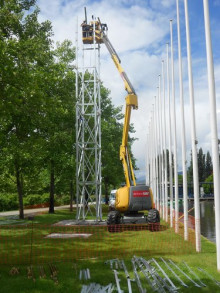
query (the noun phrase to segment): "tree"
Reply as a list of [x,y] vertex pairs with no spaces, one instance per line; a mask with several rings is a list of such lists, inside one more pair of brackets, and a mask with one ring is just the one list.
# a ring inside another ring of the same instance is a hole
[[[207,151],[206,156],[203,152],[202,148],[200,148],[198,154],[197,153],[198,161],[198,166],[199,182],[203,182],[212,174],[213,170],[212,159],[209,151]],[[188,179],[189,183],[193,181],[193,175],[192,156],[192,152],[191,155],[190,165],[188,169]]]
[[212,173],[213,171],[212,159],[209,151],[208,150],[206,155],[205,170],[205,178],[209,177]]
[[[75,57],[75,51],[70,41],[66,40],[62,43],[57,43],[57,49],[53,52],[54,58],[47,73],[47,82],[43,89],[45,93],[45,105],[44,114],[40,121],[39,132],[40,135],[44,141],[44,158],[45,168],[47,168],[50,175],[50,199],[49,212],[54,214],[54,205],[55,185],[60,185],[63,191],[66,191],[63,184],[61,182],[68,180],[68,188],[73,185],[73,149],[75,138],[75,130],[74,126],[75,122],[75,113],[74,109],[75,103],[75,74],[70,68],[70,66]],[[66,177],[64,181],[64,173]]]
[[[170,176],[170,170],[169,163],[170,165],[169,156],[169,151],[170,150],[166,149],[167,163],[167,177],[169,182]],[[174,156],[172,152],[171,156],[172,160],[172,167],[173,181],[174,179]],[[165,159],[163,159],[163,163],[165,167]],[[159,157],[158,159],[158,165],[159,163]]]
[[178,184],[181,184],[182,186],[183,182],[183,175],[182,174],[178,174]]
[[188,181],[190,185],[193,181],[193,167],[192,156],[192,152],[191,150],[190,157],[190,164],[188,168],[187,174],[188,176]]
[[200,148],[197,156],[198,158],[198,168],[199,182],[203,182],[205,179],[205,154],[204,156],[202,148]]
[[213,174],[210,175],[210,176],[206,178],[205,183],[204,185],[203,183],[203,186],[205,194],[212,194],[214,193],[213,178]]
[[124,176],[123,175],[123,171],[119,157],[119,147],[121,143],[122,131],[122,126],[120,120],[124,117],[121,113],[121,108],[116,108],[112,105],[112,101],[109,97],[110,92],[101,85],[101,100],[102,118],[101,122],[102,134],[102,180],[104,189],[104,193],[107,201],[108,195],[110,191],[110,185],[115,187],[120,184],[123,180]]
[[[0,126],[0,137],[1,141],[0,152],[0,180],[0,185],[3,191],[12,192],[17,191],[19,200],[20,219],[24,217],[23,208],[23,196],[35,192],[39,194],[50,191],[50,205],[49,212],[54,213],[54,198],[55,192],[59,194],[70,193],[73,200],[75,176],[75,73],[70,69],[75,56],[75,51],[70,41],[66,40],[62,43],[57,44],[56,49],[52,49],[52,31],[50,22],[39,23],[38,18],[39,11],[35,6],[36,0],[9,0],[0,2]],[[119,157],[119,147],[121,143],[122,131],[122,118],[121,109],[113,106],[107,89],[103,85],[101,89],[102,111],[102,163],[103,181],[107,194],[110,186],[118,186],[124,179],[123,170]],[[131,158],[136,169],[135,159],[131,151]],[[130,133],[135,132],[131,124]],[[131,144],[135,139],[129,138]]]
[[[102,86],[101,89],[101,99],[102,119],[101,123],[102,133],[102,179],[106,201],[108,200],[108,196],[110,192],[110,188],[116,189],[124,181],[124,177],[123,168],[120,160],[119,153],[122,137],[123,125],[122,120],[124,116],[121,112],[121,107],[114,107],[111,100],[109,96],[110,92]],[[132,160],[133,168],[136,169],[135,159],[131,150],[131,146],[135,138],[131,138],[129,135],[129,149],[130,155]],[[129,131],[131,133],[135,133],[133,125],[131,125]]]
[[10,174],[15,176],[19,202],[20,219],[24,217],[23,208],[23,176],[27,169],[31,166],[31,162],[34,148],[34,143],[36,135],[35,130],[42,104],[42,99],[43,95],[41,91],[42,78],[41,74],[45,65],[50,59],[50,46],[51,26],[49,22],[38,23],[37,17],[39,12],[37,8],[31,13],[25,15],[25,11],[30,11],[35,3],[35,1],[21,0],[8,0],[0,3],[0,16],[1,20],[0,27],[0,92],[0,135],[3,139],[1,151],[1,157],[4,157]]

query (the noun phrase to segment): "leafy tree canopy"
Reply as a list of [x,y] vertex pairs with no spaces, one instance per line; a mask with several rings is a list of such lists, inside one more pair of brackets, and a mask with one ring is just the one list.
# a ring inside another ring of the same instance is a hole
[[[36,6],[36,0],[0,0],[0,138],[1,142],[0,151],[0,184],[1,192],[13,192],[17,190],[19,202],[20,217],[23,218],[23,196],[33,193],[41,194],[50,191],[50,211],[53,212],[55,192],[59,194],[73,192],[75,184],[75,106],[76,102],[75,91],[75,74],[73,70],[73,64],[75,57],[75,49],[69,39],[57,44],[54,49],[52,39],[53,33],[51,23],[47,21],[40,23],[38,19],[39,10]],[[111,100],[109,90],[102,85],[101,90],[102,130],[102,168],[103,184],[107,194],[110,187],[117,187],[124,179],[123,170],[119,157],[119,148],[121,143],[123,114],[120,107],[114,107]],[[134,133],[134,127],[130,126],[130,133]],[[131,151],[131,156],[135,167],[135,160]],[[130,142],[134,142],[134,138],[130,138]]]

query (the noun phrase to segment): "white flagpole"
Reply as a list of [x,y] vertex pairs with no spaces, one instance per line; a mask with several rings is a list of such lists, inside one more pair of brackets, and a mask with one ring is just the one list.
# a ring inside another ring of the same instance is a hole
[[[152,111],[153,117],[152,115],[153,119],[152,128],[153,135],[152,139],[153,137],[153,142],[154,158],[154,164],[155,168],[154,175],[154,193],[158,198],[157,193],[157,172],[158,174],[157,165],[157,149],[156,144],[157,144],[155,128],[156,119],[155,108],[154,104],[152,105],[153,107],[153,113]],[[154,197],[155,199],[155,196]]]
[[149,141],[150,147],[150,186],[153,191],[153,148],[152,133],[152,125],[151,127],[152,123],[152,118],[150,119],[149,128],[149,137],[151,137],[151,140]]
[[172,24],[172,20],[170,20],[170,27],[171,47],[171,64],[172,90],[172,110],[173,122],[174,142],[174,169],[175,189],[175,232],[178,233],[179,229],[178,221],[179,219],[179,204],[178,199],[179,201],[178,190],[178,176],[177,157],[177,147],[176,128],[176,118],[175,99],[175,89],[174,70],[174,66],[173,47],[173,35]]
[[162,105],[161,90],[161,77],[159,74],[159,108],[160,116],[159,114],[160,132],[160,139],[161,143],[160,145],[161,155],[161,176],[162,194],[162,216],[164,220],[165,218],[165,201],[164,184],[164,167],[163,150],[163,135],[164,137],[163,128],[163,118],[162,120],[163,113],[162,109],[163,109]]
[[155,191],[155,187],[156,185],[155,178],[156,169],[155,158],[156,154],[155,149],[155,144],[154,129],[154,114],[152,109],[151,127],[151,131],[152,145],[152,150],[153,166],[153,179],[152,190],[154,195]]
[[[150,154],[150,186],[152,190],[153,188],[153,167],[152,152],[152,148],[153,148],[152,144],[152,140],[151,138],[149,142]],[[153,136],[152,135],[151,128],[151,121],[150,119],[149,128],[149,137]]]
[[210,28],[209,9],[209,5],[208,0],[203,0],[204,8],[205,31],[206,41],[207,60],[208,80],[209,88],[210,110],[210,119],[211,129],[212,145],[213,167],[214,191],[215,213],[216,240],[217,262],[217,270],[220,271],[220,177],[219,164],[218,141],[217,119],[216,110],[216,96],[215,87],[214,70],[212,48],[211,35]]
[[188,1],[184,0],[185,14],[186,32],[187,50],[188,72],[189,85],[189,89],[191,116],[191,132],[192,150],[193,172],[193,176],[194,196],[195,218],[195,223],[196,245],[196,250],[197,252],[201,252],[201,235],[200,218],[200,214],[199,191],[199,186],[198,169],[197,146],[196,132],[195,115],[194,92],[193,82],[192,69],[191,53],[190,32],[189,26],[188,7]]
[[158,175],[158,126],[157,115],[157,111],[156,96],[154,97],[155,105],[154,111],[155,113],[155,139],[156,137],[155,142],[156,158],[156,192],[157,196],[156,205],[156,209],[160,210],[159,209],[159,192]]
[[150,141],[149,124],[148,126],[147,136],[146,149],[146,185],[149,186],[150,186]]
[[146,168],[145,183],[148,187],[149,185],[149,135],[147,132],[146,147],[146,163],[145,170]]
[[166,146],[166,123],[165,98],[165,79],[164,64],[164,60],[162,60],[162,71],[163,89],[163,135],[164,133],[163,140],[163,149],[164,167],[164,175],[165,199],[164,208],[165,210],[165,221],[168,222],[168,196],[167,173],[167,163]]
[[159,85],[157,89],[158,89],[158,94],[157,101],[158,99],[157,108],[157,113],[158,131],[158,153],[159,165],[158,169],[159,179],[159,200],[160,206],[159,210],[161,215],[162,215],[162,186],[161,169],[162,171],[161,152],[160,147],[162,142],[161,141],[161,135],[160,114],[159,110],[160,110],[159,102],[160,104],[160,74],[159,77]]
[[149,137],[148,143],[149,157],[149,170],[148,168],[149,176],[148,174],[149,181],[149,185],[151,188],[151,150],[150,135],[150,123],[149,121],[148,130],[148,139]]
[[169,45],[167,42],[167,89],[168,107],[168,121],[169,131],[168,129],[169,137],[169,173],[170,191],[170,227],[173,227],[173,181],[172,164],[172,145],[171,141],[172,141],[171,122],[171,108],[170,93],[170,89],[169,70]]
[[181,132],[182,152],[182,162],[183,182],[183,191],[184,211],[184,239],[188,241],[188,199],[187,180],[187,173],[186,162],[187,164],[186,157],[186,148],[185,127],[185,123],[184,104],[183,87],[182,68],[182,64],[181,43],[180,27],[179,10],[179,0],[176,0],[177,14],[177,22],[178,42],[178,51],[179,71],[179,88],[180,92],[181,112]]

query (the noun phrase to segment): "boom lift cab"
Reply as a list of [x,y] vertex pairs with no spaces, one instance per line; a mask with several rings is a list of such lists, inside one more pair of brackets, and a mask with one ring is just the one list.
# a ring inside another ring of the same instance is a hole
[[96,43],[100,43],[99,44],[103,43],[101,36],[101,32],[100,25],[98,21],[92,21],[88,24],[84,21],[81,26],[82,26],[82,40],[84,44],[93,44],[94,40],[93,42],[94,27],[95,29],[95,39]]
[[126,101],[126,107],[123,130],[122,143],[120,147],[120,159],[122,163],[124,171],[126,185],[118,189],[116,193],[115,210],[110,212],[108,215],[107,224],[110,225],[119,224],[121,221],[121,212],[124,216],[137,218],[143,216],[143,213],[138,213],[141,211],[148,210],[147,222],[152,223],[156,223],[160,222],[160,216],[158,211],[154,207],[154,202],[152,192],[148,185],[136,185],[136,183],[131,160],[128,148],[128,137],[130,121],[131,111],[133,109],[137,109],[138,105],[137,96],[133,87],[122,67],[120,59],[110,41],[106,33],[108,29],[106,24],[101,24],[99,17],[97,21],[93,19],[88,25],[87,22],[86,7],[85,9],[85,20],[82,24],[82,39],[84,44],[93,44],[94,42],[99,44],[104,43],[109,51],[110,55],[124,82],[125,88],[128,94],[125,99]]
[[82,40],[84,44],[93,44],[94,42],[94,32],[95,34],[95,43],[101,44],[103,41],[101,36],[101,32],[107,30],[107,25],[105,24],[101,24],[100,21],[92,20],[88,25],[87,21],[87,17],[86,8],[85,9],[85,19],[83,23],[81,24],[82,28]]

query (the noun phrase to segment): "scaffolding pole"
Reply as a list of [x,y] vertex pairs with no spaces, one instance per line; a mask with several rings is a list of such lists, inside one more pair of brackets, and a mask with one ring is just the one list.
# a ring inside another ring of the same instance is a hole
[[93,44],[89,45],[82,45],[82,61],[81,59],[82,68],[77,67],[79,63],[78,44],[78,26],[77,24],[76,41],[76,100],[77,98],[76,107],[76,188],[77,210],[77,220],[85,220],[89,215],[94,217],[98,221],[102,221],[102,207],[101,203],[102,199],[101,186],[101,110],[100,87],[100,45],[95,42],[95,26],[93,29]]

